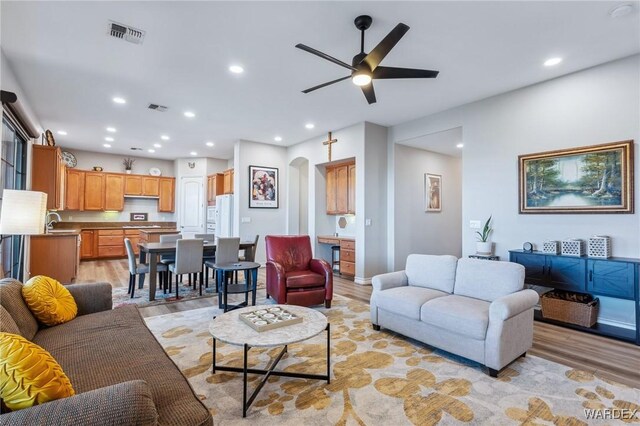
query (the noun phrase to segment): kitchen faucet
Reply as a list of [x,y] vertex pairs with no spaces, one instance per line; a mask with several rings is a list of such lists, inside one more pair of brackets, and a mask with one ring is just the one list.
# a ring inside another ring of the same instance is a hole
[[[53,229],[53,224],[56,223],[61,222],[62,220],[60,216],[57,212],[48,212],[46,216],[46,222],[47,222],[46,226],[47,230],[49,230]],[[56,216],[58,220],[53,219],[49,219],[51,218],[49,217],[53,215]]]

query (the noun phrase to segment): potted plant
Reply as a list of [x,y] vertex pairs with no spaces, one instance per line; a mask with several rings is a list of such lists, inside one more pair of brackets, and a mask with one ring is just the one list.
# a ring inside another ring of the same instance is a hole
[[130,158],[126,157],[128,158],[123,159],[123,166],[124,164],[126,174],[131,174],[132,172],[132,168],[133,164],[135,161],[135,159]]
[[476,244],[476,250],[477,254],[486,255],[492,255],[492,242],[488,240],[490,235],[493,230],[490,226],[491,224],[492,216],[490,216],[483,226],[482,232],[476,231],[477,236],[478,234],[478,240]]

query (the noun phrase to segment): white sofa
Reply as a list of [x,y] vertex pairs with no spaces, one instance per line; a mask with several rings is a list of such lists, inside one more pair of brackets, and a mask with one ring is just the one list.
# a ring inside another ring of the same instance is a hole
[[372,283],[373,289],[370,302],[371,318],[374,329],[386,328],[433,346],[483,364],[492,377],[496,377],[499,371],[520,356],[524,356],[532,345],[533,331],[533,309],[538,301],[538,294],[532,290],[524,289],[524,266],[515,263],[440,256],[411,254],[407,257],[406,270],[374,276]]

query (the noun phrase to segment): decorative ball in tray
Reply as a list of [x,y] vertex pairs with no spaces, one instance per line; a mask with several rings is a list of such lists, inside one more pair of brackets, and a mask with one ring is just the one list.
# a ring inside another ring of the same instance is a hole
[[254,329],[259,332],[270,330],[298,323],[302,322],[303,318],[296,315],[280,307],[271,307],[243,313],[239,315],[240,319]]

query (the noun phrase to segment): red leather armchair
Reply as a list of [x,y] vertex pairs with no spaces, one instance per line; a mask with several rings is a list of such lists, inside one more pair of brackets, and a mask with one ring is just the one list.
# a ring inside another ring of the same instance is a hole
[[324,303],[326,307],[330,307],[333,294],[333,272],[328,262],[318,259],[312,259],[310,236],[299,236],[266,236],[266,283],[267,297],[272,296],[277,303],[310,306]]

